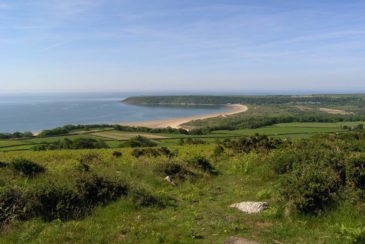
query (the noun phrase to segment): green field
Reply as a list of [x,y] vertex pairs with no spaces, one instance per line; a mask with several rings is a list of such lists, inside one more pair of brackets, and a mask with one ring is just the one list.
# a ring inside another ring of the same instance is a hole
[[365,122],[361,121],[357,121],[355,122],[318,123],[283,123],[256,129],[245,129],[229,131],[228,130],[214,131],[212,133],[205,135],[188,136],[179,134],[169,134],[147,133],[127,132],[112,130],[102,130],[78,131],[77,134],[73,133],[69,135],[42,138],[11,140],[0,140],[0,151],[8,151],[24,149],[29,149],[38,144],[55,142],[64,138],[74,139],[79,138],[87,138],[102,139],[111,147],[118,147],[123,142],[138,135],[142,135],[153,140],[157,141],[159,145],[164,146],[171,145],[175,145],[179,142],[179,138],[185,138],[190,137],[201,138],[209,142],[213,142],[217,139],[229,137],[250,136],[257,133],[276,137],[296,139],[308,137],[317,134],[322,134],[338,132],[345,132],[341,127],[346,125],[351,127],[360,124],[364,124]]

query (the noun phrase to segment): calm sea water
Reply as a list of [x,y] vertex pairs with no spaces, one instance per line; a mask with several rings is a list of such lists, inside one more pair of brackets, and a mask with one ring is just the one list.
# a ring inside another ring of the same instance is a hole
[[58,94],[24,95],[0,95],[0,132],[29,131],[38,131],[68,124],[94,124],[107,123],[111,124],[115,123],[169,119],[173,118],[220,112],[227,109],[223,106],[191,106],[187,107],[177,106],[145,106],[127,105],[119,102],[129,96],[134,94]]

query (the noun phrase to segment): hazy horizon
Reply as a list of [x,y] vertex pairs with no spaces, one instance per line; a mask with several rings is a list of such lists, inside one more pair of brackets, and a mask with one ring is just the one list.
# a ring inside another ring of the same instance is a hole
[[41,95],[47,96],[58,95],[75,96],[80,95],[84,96],[91,95],[113,95],[138,96],[159,96],[170,95],[174,96],[183,95],[189,96],[190,95],[204,95],[223,96],[228,95],[236,96],[243,95],[241,96],[258,95],[319,95],[323,94],[328,95],[365,94],[365,89],[361,90],[296,90],[260,90],[238,91],[226,91],[210,90],[205,90],[182,90],[178,91],[172,90],[148,91],[149,90],[141,91],[76,91],[39,91],[17,92],[1,92],[0,90],[0,95],[7,96],[32,96]]
[[114,92],[183,93],[188,91],[196,93],[248,93],[285,93],[296,92],[305,93],[309,91],[347,93],[365,91],[365,2],[360,0],[340,1],[312,0],[299,2],[270,0],[266,1],[238,0],[190,0],[184,1],[172,0],[140,1],[124,0],[28,0],[2,0],[0,6],[0,93],[85,92]]

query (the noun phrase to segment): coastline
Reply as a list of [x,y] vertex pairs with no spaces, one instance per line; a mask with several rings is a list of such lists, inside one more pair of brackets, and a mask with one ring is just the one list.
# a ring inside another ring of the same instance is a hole
[[122,125],[138,127],[145,127],[157,129],[158,128],[165,128],[169,127],[174,128],[183,128],[181,125],[194,120],[200,120],[204,119],[220,117],[224,117],[240,113],[246,112],[249,108],[245,105],[239,104],[229,104],[225,106],[230,107],[229,111],[220,113],[209,114],[192,116],[172,119],[164,120],[147,121],[141,122],[133,122],[120,124]]

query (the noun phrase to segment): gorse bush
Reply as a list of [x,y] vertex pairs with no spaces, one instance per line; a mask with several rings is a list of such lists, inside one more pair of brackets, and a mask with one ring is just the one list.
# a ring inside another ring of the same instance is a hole
[[119,181],[114,181],[98,175],[93,174],[91,175],[86,175],[76,180],[76,188],[78,193],[81,197],[84,203],[84,204],[92,206],[98,204],[104,204],[108,202],[117,200],[119,198],[128,194],[128,190],[129,188],[127,184],[123,182]]
[[0,191],[0,227],[10,222],[11,220],[16,219],[22,219],[26,202],[21,192],[17,189],[11,188],[7,188],[2,191]]
[[63,186],[56,186],[54,183],[50,182],[48,184],[35,187],[24,196],[23,197],[27,200],[26,211],[24,214],[25,218],[39,217],[45,221],[50,221],[55,219],[66,220],[75,219],[79,218],[83,216],[90,210],[91,206],[87,205],[83,202],[83,198],[73,189],[69,189]]
[[215,148],[213,154],[214,157],[218,157],[222,155],[225,151],[224,147],[222,145],[218,144]]
[[236,153],[247,153],[251,151],[264,152],[274,149],[278,148],[280,146],[284,143],[282,140],[278,139],[271,138],[267,136],[261,135],[254,135],[256,136],[248,137],[244,137],[234,140],[225,140],[224,145],[226,147],[231,149]]
[[292,206],[300,212],[305,213],[316,213],[330,206],[336,202],[341,185],[341,180],[334,170],[328,167],[324,167],[323,165],[307,164],[309,165],[304,165],[295,169],[289,174],[284,177],[280,186],[281,199],[285,202]]
[[171,158],[177,155],[178,151],[172,152],[168,149],[166,147],[162,147],[160,148],[137,148],[132,151],[132,157],[133,155],[136,159],[137,158],[144,156],[149,157],[154,157],[165,156],[169,158]]
[[80,160],[78,160],[82,163],[88,164],[91,163],[101,163],[102,160],[101,159],[100,155],[97,153],[92,153],[94,152],[90,153],[84,154],[80,156]]
[[0,162],[0,168],[4,168],[8,167],[8,163]]
[[136,136],[136,137],[129,139],[126,143],[122,144],[122,146],[131,147],[153,147],[157,146],[157,143],[143,136]]
[[161,163],[156,165],[154,171],[159,175],[164,176],[162,177],[168,176],[172,178],[174,180],[182,180],[182,181],[187,179],[190,178],[190,179],[195,176],[195,174],[181,165],[175,163],[169,162],[165,162],[167,163]]
[[121,156],[123,155],[122,152],[116,151],[114,151],[112,155],[117,158],[123,157]]
[[360,155],[362,156],[357,156],[352,158],[348,160],[347,171],[346,173],[348,182],[349,183],[353,186],[362,190],[365,190],[365,155]]
[[81,161],[82,162],[80,162],[76,165],[76,169],[81,172],[89,172],[90,170],[90,166],[87,164]]
[[66,186],[58,185],[52,182],[48,182],[36,185],[24,191],[16,189],[7,189],[0,193],[0,218],[1,224],[5,224],[14,219],[21,219],[40,218],[46,221],[50,221],[56,219],[67,220],[80,218],[91,211],[96,206],[105,204],[109,202],[114,201],[128,194],[129,187],[125,182],[118,180],[113,180],[93,174],[94,175],[82,175],[77,179],[74,187],[70,188]]
[[41,173],[45,172],[45,168],[29,160],[25,159],[15,159],[10,165],[10,166],[13,170],[22,174],[26,176],[34,176]]
[[218,173],[217,171],[212,165],[209,161],[209,160],[204,157],[199,155],[200,156],[196,156],[188,160],[188,164],[193,167],[202,171],[206,173],[212,174],[216,174]]

